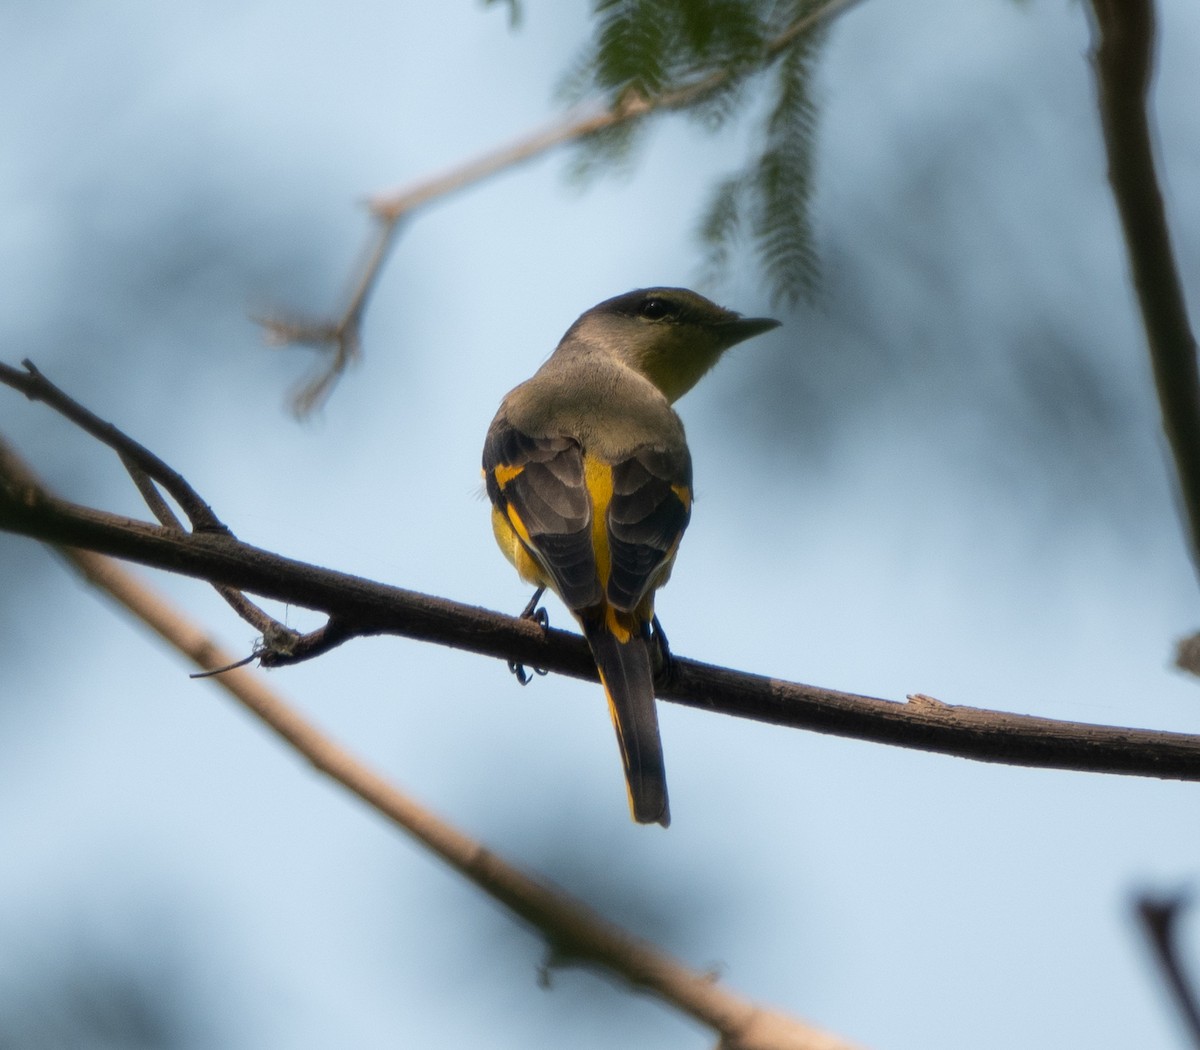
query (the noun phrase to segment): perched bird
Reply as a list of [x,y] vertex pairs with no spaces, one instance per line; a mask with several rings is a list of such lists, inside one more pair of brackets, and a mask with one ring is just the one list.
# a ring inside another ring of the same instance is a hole
[[532,616],[545,587],[554,591],[577,619],[594,655],[618,736],[634,820],[669,825],[668,796],[654,696],[654,664],[669,657],[654,611],[654,591],[667,582],[692,507],[692,465],[682,422],[672,407],[733,345],[778,326],[778,320],[743,317],[683,288],[653,288],[633,291],[602,302],[578,317],[536,375],[507,394],[488,432],[483,453],[483,469],[496,541],[522,578],[538,588],[523,615]]

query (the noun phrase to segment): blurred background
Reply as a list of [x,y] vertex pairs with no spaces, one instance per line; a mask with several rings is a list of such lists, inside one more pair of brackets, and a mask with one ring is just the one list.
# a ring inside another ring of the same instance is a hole
[[[363,242],[365,196],[436,172],[556,118],[553,87],[590,32],[584,6],[529,2],[515,32],[502,5],[290,2],[78,3],[0,3],[0,349],[9,364],[23,358],[180,469],[243,540],[304,560],[495,609],[518,611],[529,595],[494,547],[477,472],[483,435],[502,394],[533,371],[582,309],[635,286],[696,283],[698,214],[714,180],[742,162],[748,130],[738,123],[713,138],[682,118],[656,121],[631,164],[580,187],[564,153],[534,162],[430,207],[406,228],[365,320],[365,356],[317,418],[298,424],[283,406],[312,363],[306,350],[267,350],[252,313],[335,310]],[[918,690],[954,703],[1082,721],[1200,732],[1200,684],[1170,668],[1174,640],[1200,627],[1196,577],[1182,542],[1146,357],[1104,172],[1084,4],[869,0],[836,21],[819,59],[816,236],[823,281],[813,302],[779,312],[785,327],[737,349],[681,405],[696,465],[696,513],[659,611],[676,652],[741,669],[899,700]],[[271,674],[271,683],[342,741],[465,830],[743,992],[878,1049],[1183,1045],[1131,914],[1131,894],[1193,885],[1200,869],[1196,785],[992,766],[787,730],[660,705],[675,821],[667,834],[629,823],[614,739],[598,687],[551,676],[520,690],[499,662],[402,639],[358,641],[312,663]],[[539,988],[540,941],[295,756],[34,543],[0,534],[0,1045],[54,1047],[705,1046],[708,1033],[591,973],[554,972],[550,991]],[[1200,278],[1200,137],[1195,105],[1200,8],[1165,0],[1154,102],[1170,216],[1186,288]],[[76,501],[146,516],[115,458],[41,407],[0,389],[0,428],[54,487]],[[239,652],[254,636],[200,583],[155,575],[155,584]],[[705,293],[744,313],[773,311],[750,252]]]

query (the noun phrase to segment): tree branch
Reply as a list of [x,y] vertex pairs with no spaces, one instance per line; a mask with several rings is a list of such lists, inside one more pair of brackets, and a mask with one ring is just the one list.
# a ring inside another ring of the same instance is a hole
[[[28,399],[44,403],[115,451],[148,507],[164,528],[184,533],[184,526],[158,490],[157,484],[162,484],[184,510],[194,529],[232,536],[231,532],[187,481],[158,457],[112,424],[101,419],[48,380],[27,358],[22,372],[0,363],[0,381],[24,393]],[[330,624],[304,636],[272,617],[235,588],[214,583],[214,588],[238,615],[260,633],[262,642],[254,657],[263,657],[278,653],[294,659],[300,654],[316,655],[343,642],[338,625]]]
[[1200,372],[1197,365],[1197,344],[1189,323],[1185,299],[1174,256],[1155,164],[1147,97],[1151,79],[1156,28],[1154,0],[1091,0],[1094,30],[1093,60],[1108,160],[1109,179],[1120,218],[1162,412],[1163,428],[1173,457],[1194,567],[1200,574]]
[[1136,913],[1145,934],[1153,950],[1165,981],[1194,1046],[1200,1048],[1200,1009],[1194,989],[1184,970],[1177,943],[1178,918],[1188,902],[1184,894],[1165,898],[1143,895],[1136,902]]
[[[518,868],[422,806],[306,720],[251,670],[233,669],[213,680],[316,768],[337,781],[522,920],[534,927],[547,941],[553,965],[596,966],[615,974],[634,989],[656,996],[719,1033],[729,1050],[855,1050],[849,1043],[785,1013],[761,1007],[609,921],[580,900]],[[88,551],[55,545],[54,549],[91,584],[106,592],[204,671],[232,664],[234,657],[111,558]],[[18,484],[25,493],[46,493],[28,469],[0,443],[0,478],[8,489]]]
[[335,319],[305,320],[287,316],[259,317],[271,345],[304,345],[332,353],[327,366],[295,393],[291,407],[300,416],[322,404],[345,369],[358,358],[361,350],[361,318],[395,242],[401,222],[426,205],[557,148],[642,119],[654,113],[685,109],[737,78],[748,77],[768,66],[801,38],[854,6],[860,0],[829,0],[794,21],[766,44],[759,68],[722,69],[651,98],[629,92],[604,109],[586,108],[547,128],[541,129],[431,178],[424,179],[408,187],[377,194],[367,202],[374,221],[346,304]]
[[25,395],[30,400],[46,404],[84,431],[116,452],[152,509],[170,519],[162,523],[180,527],[173,514],[157,494],[149,495],[152,486],[147,478],[161,484],[183,509],[195,529],[221,534],[230,534],[229,530],[187,481],[157,456],[110,423],[103,420],[48,381],[29,359],[22,360],[24,372],[0,363],[0,381]]
[[[268,667],[297,662],[351,637],[388,633],[441,644],[590,680],[598,680],[595,663],[583,638],[521,619],[306,564],[245,544],[222,532],[187,533],[105,513],[58,499],[23,477],[0,444],[0,529],[51,543],[95,551],[323,612],[330,616],[329,644],[310,650],[266,650],[259,659]],[[669,679],[658,683],[659,697],[702,709],[792,727],[991,762],[1200,781],[1200,736],[1077,723],[948,705],[917,693],[905,704],[774,679],[675,657]],[[16,371],[0,364],[0,381],[11,384]]]

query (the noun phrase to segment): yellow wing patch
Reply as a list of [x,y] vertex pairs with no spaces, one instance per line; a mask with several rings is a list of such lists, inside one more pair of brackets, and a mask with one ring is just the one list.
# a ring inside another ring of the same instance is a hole
[[516,466],[504,464],[497,464],[492,472],[498,486],[502,489],[506,487],[508,483],[521,474],[525,468],[523,464]]
[[533,544],[529,531],[515,509],[510,503],[505,509],[506,515],[506,519],[513,530],[523,543],[531,547]]
[[516,513],[509,507],[507,515],[497,508],[492,509],[492,523],[494,536],[499,547],[507,559],[516,569],[523,580],[536,586],[548,586],[550,581],[541,566],[531,554],[521,536],[528,534]]

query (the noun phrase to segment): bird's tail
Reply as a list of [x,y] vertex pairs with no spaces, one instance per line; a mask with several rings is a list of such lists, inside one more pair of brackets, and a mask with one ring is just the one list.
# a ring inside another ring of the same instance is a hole
[[632,816],[639,823],[659,823],[666,828],[670,821],[664,762],[654,694],[653,673],[649,643],[637,625],[631,623],[632,630],[614,619],[614,612],[606,609],[607,615],[585,617],[582,626],[595,658],[607,696],[622,755]]

